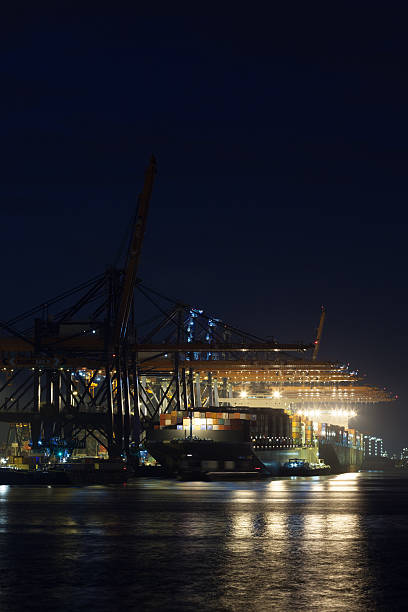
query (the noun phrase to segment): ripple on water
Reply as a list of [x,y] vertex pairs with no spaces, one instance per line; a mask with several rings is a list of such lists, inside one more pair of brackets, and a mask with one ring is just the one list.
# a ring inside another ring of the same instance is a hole
[[88,605],[100,612],[120,609],[169,610],[392,610],[405,609],[408,531],[406,516],[408,509],[408,480],[377,474],[356,474],[328,477],[300,478],[244,483],[179,483],[175,481],[140,480],[124,488],[55,489],[0,487],[0,607],[8,611],[23,609],[30,602],[47,602],[47,608],[54,610],[84,610]]

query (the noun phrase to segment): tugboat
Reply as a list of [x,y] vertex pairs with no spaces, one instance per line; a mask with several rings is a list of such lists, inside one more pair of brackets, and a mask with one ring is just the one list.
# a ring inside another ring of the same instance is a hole
[[281,475],[288,476],[309,476],[329,474],[331,470],[330,466],[321,461],[318,463],[310,463],[302,459],[296,458],[292,458],[283,465],[281,469]]

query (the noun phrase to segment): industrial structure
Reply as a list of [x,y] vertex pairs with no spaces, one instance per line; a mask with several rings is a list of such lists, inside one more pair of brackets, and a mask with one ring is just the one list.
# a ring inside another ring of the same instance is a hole
[[[348,418],[359,404],[392,400],[390,392],[363,383],[358,373],[341,364],[317,361],[325,313],[323,308],[316,339],[307,344],[281,344],[274,340],[266,340],[238,329],[192,305],[170,299],[138,279],[137,274],[156,169],[153,157],[146,172],[124,265],[112,268],[98,276],[5,322],[0,322],[0,421],[12,424],[30,424],[32,449],[45,444],[69,449],[78,448],[90,437],[113,457],[129,454],[159,421],[160,415],[174,411],[216,410],[221,405],[226,412],[236,406],[251,408],[274,407],[298,412],[302,411],[328,411],[339,419]],[[149,315],[146,321],[140,321],[143,314]]]

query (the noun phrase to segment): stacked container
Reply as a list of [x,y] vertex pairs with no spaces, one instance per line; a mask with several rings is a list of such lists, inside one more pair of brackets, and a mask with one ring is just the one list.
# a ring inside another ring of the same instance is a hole
[[164,414],[160,415],[160,425],[154,427],[157,429],[180,429],[190,431],[190,426],[193,432],[205,430],[224,431],[240,430],[244,427],[246,422],[256,420],[256,416],[242,413],[227,413],[199,412],[193,411],[191,420],[186,414],[186,411],[174,411],[168,414]]
[[294,442],[296,443],[300,443],[301,441],[301,420],[300,415],[291,415],[290,420],[291,418],[291,436]]
[[185,415],[185,411],[175,411],[165,414],[160,414],[160,425],[155,425],[155,429],[160,429],[164,428],[173,429],[183,429],[183,418]]
[[305,423],[305,441],[307,445],[308,445],[312,444],[313,436],[313,427],[312,422],[311,420],[306,418],[304,421]]
[[347,429],[337,425],[322,423],[319,427],[318,433],[319,437],[325,439],[329,442],[342,446],[346,446],[354,448],[362,448],[362,434],[353,428]]

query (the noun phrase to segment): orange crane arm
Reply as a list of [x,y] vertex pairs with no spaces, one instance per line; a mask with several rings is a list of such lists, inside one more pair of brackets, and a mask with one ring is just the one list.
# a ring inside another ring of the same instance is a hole
[[117,348],[121,340],[125,337],[133,299],[133,293],[146,225],[146,224],[156,168],[156,159],[152,156],[148,167],[145,173],[145,179],[143,189],[138,198],[138,207],[128,251],[122,286],[113,335],[113,346]]
[[322,309],[320,321],[315,342],[315,345],[312,358],[314,360],[316,360],[319,351],[321,339],[322,336],[324,323],[325,319],[326,311],[324,306],[322,306]]

